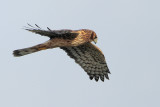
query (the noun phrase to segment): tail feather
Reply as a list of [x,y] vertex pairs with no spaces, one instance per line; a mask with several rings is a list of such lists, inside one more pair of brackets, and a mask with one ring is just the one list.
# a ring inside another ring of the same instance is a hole
[[17,57],[23,56],[29,54],[40,51],[40,50],[44,50],[49,48],[47,46],[43,44],[40,44],[32,47],[22,49],[14,50],[13,53],[14,56]]

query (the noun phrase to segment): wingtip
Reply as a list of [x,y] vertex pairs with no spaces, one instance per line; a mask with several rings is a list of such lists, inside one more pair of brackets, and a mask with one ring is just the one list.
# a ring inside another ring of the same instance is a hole
[[[110,80],[108,74],[101,75],[97,76],[95,75],[89,75],[88,73],[90,80],[94,80],[93,79],[97,82],[100,80],[103,82],[104,82],[106,77],[107,80]],[[100,78],[101,79],[99,79],[99,78]]]
[[36,23],[35,26],[39,28],[40,29],[41,29]]
[[[24,26],[24,29],[28,31],[31,31],[32,32],[34,30],[38,28],[38,29],[42,29],[37,24],[35,24],[35,27],[28,23],[27,24],[29,27]],[[30,28],[30,27],[32,27]],[[38,27],[36,28],[36,27]]]
[[110,80],[108,74],[105,75],[106,79]]
[[109,68],[107,72],[110,74],[112,73],[110,71]]

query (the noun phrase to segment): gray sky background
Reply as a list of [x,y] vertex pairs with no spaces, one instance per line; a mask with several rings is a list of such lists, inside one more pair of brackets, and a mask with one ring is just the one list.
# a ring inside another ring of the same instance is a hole
[[[0,25],[1,32],[0,39],[0,48],[1,52],[0,61],[1,66],[0,69],[0,107],[160,107],[160,0],[42,0],[5,0],[0,3],[1,22]],[[105,56],[111,72],[110,79],[103,82],[97,82],[89,80],[88,76],[78,64],[75,64],[74,60],[69,58],[66,53],[58,48],[44,51],[17,58],[12,55],[12,50],[28,47],[48,40],[48,38],[28,32],[22,29],[27,23],[36,24],[43,28],[50,27],[50,29],[77,29],[86,28],[94,30],[98,36],[98,41],[97,45],[103,52]]]

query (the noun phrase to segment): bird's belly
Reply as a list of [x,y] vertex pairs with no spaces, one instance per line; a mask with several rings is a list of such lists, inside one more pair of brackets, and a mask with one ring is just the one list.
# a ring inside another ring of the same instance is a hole
[[72,41],[71,40],[71,45],[74,46],[78,46],[84,44],[86,42],[82,39],[78,38],[79,39],[76,39]]
[[77,46],[84,44],[86,42],[84,40],[79,38],[77,39],[72,40],[68,39],[61,39],[55,38],[57,39],[52,39],[48,41],[47,40],[47,44],[48,44],[50,48],[60,47],[64,47]]

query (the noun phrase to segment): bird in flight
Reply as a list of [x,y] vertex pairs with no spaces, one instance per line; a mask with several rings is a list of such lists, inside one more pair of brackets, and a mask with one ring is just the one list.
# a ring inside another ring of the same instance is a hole
[[93,77],[97,82],[99,79],[100,78],[103,82],[105,78],[108,79],[109,79],[108,75],[110,72],[106,63],[105,57],[100,49],[92,43],[91,44],[92,40],[95,44],[97,41],[97,36],[95,32],[91,30],[87,29],[73,30],[66,29],[60,30],[52,30],[47,27],[48,30],[44,30],[39,27],[39,26],[35,24],[35,27],[34,27],[29,24],[28,23],[29,27],[27,27],[24,29],[34,33],[39,34],[43,36],[46,36],[50,38],[49,40],[41,44],[27,48],[15,50],[14,49],[13,54],[15,57],[19,57],[22,56],[36,52],[43,50],[55,48],[59,47],[61,49],[65,51],[68,55],[69,56],[75,60],[75,62],[79,64],[89,76],[89,77],[92,81]]

